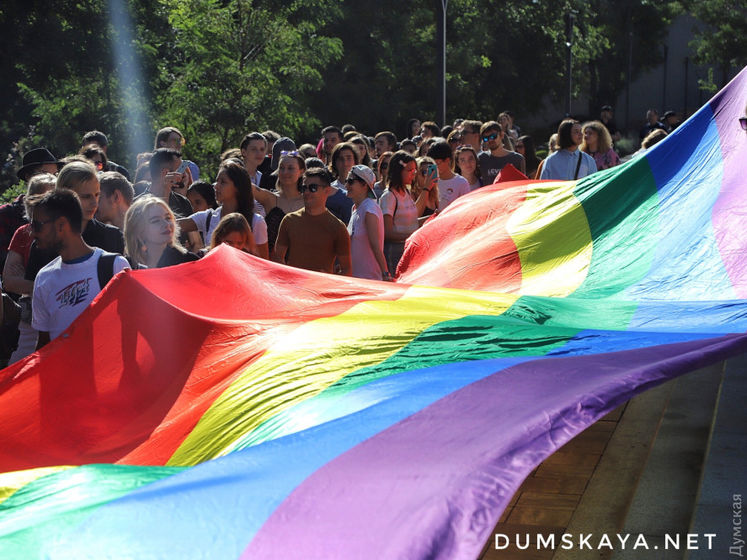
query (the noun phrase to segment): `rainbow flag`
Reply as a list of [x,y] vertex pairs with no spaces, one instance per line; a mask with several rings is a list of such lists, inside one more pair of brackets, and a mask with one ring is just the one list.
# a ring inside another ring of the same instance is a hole
[[476,558],[516,489],[536,465],[600,417],[634,395],[671,378],[747,350],[747,278],[745,229],[739,221],[747,211],[747,195],[740,174],[747,158],[747,137],[737,124],[747,95],[746,71],[662,143],[627,164],[575,182],[517,182],[487,187],[460,199],[411,237],[396,284],[332,277],[265,262],[223,246],[200,261],[168,269],[127,272],[118,275],[64,335],[24,361],[0,372],[0,537],[0,558]]

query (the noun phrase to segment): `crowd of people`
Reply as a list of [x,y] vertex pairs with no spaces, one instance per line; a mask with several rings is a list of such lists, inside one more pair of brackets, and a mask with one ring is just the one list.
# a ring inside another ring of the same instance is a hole
[[[311,270],[379,280],[392,280],[404,250],[405,240],[427,220],[465,194],[495,182],[509,165],[513,177],[562,180],[576,179],[621,164],[613,143],[620,134],[611,118],[611,108],[603,108],[600,120],[583,123],[566,118],[548,141],[548,156],[540,161],[531,135],[522,135],[510,112],[501,113],[496,121],[458,120],[446,127],[413,119],[408,124],[407,137],[401,140],[391,131],[380,131],[371,138],[351,125],[324,127],[317,143],[297,146],[293,140],[271,131],[247,133],[238,147],[223,152],[213,184],[203,178],[198,164],[183,158],[184,135],[175,127],[165,127],[156,134],[153,151],[139,154],[134,173],[107,158],[108,138],[100,131],[86,132],[78,154],[58,160],[46,147],[27,151],[17,175],[27,186],[25,194],[0,209],[0,266],[5,306],[18,313],[16,325],[5,321],[0,354],[12,363],[33,352],[63,332],[115,274],[126,268],[159,268],[194,261],[223,243],[261,258]],[[665,135],[667,128],[648,121],[644,149]]]

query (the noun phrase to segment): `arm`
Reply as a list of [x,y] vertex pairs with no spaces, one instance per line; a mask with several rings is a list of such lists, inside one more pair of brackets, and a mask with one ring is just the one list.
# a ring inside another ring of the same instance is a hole
[[350,245],[350,238],[347,229],[343,224],[340,224],[340,231],[338,238],[337,259],[341,268],[341,274],[347,276],[352,276],[352,267]]
[[268,212],[277,205],[277,195],[265,189],[260,188],[252,183],[252,188],[254,197]]
[[437,180],[437,171],[433,171],[428,173],[424,180],[424,186],[415,202],[418,213],[418,216],[422,216],[427,206],[428,201],[432,191],[435,187]]
[[4,282],[4,286],[6,291],[22,295],[31,294],[33,291],[33,281],[24,278],[25,272],[25,268],[23,264],[23,257],[15,251],[10,250],[7,256],[2,275]]
[[276,241],[274,247],[275,261],[284,264],[286,263],[286,257],[289,246],[288,224],[287,220],[288,216],[286,215],[283,219],[280,224]]
[[382,240],[380,238],[377,216],[371,213],[367,213],[365,217],[365,223],[368,240],[373,253],[382,274],[382,278],[390,277],[386,261],[381,248],[382,244]]
[[263,243],[265,244],[256,245],[256,255],[261,258],[267,260],[269,259],[269,254],[268,243]]
[[198,230],[196,222],[193,219],[188,217],[189,218],[181,218],[177,220],[177,224],[181,232],[184,233],[194,232]]

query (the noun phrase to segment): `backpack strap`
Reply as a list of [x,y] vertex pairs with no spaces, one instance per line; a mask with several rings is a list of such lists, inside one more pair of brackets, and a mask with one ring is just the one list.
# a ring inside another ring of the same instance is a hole
[[574,179],[575,181],[578,177],[579,172],[582,158],[582,153],[580,149],[578,149],[579,155],[574,175]]
[[113,276],[114,266],[114,262],[118,254],[114,253],[103,252],[99,258],[97,265],[97,271],[98,279],[101,290],[106,286]]

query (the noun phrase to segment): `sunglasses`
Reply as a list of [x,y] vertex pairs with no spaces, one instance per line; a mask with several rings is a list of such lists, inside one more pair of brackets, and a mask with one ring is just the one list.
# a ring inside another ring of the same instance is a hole
[[488,136],[483,136],[482,138],[483,142],[486,142],[497,139],[498,138],[498,134],[496,133],[494,133]]
[[303,184],[298,187],[299,193],[303,193],[308,190],[309,192],[314,193],[325,186],[325,185],[313,183],[311,184]]
[[747,131],[747,117],[741,117],[737,120],[739,120],[741,127],[743,130]]
[[345,183],[346,185],[350,185],[354,183],[356,181],[360,179],[356,178],[350,178],[350,177],[346,179]]
[[44,226],[45,225],[49,223],[54,222],[54,219],[48,219],[50,220],[42,221],[32,220],[31,224],[31,228],[33,232],[38,233],[41,231]]

